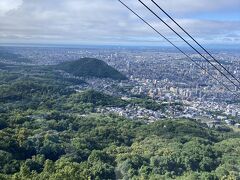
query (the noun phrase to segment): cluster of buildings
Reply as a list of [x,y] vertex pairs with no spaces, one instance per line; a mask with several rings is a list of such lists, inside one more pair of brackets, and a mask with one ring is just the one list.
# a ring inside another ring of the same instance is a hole
[[154,121],[166,118],[166,114],[160,111],[155,111],[151,110],[138,106],[128,106],[124,108],[120,107],[112,107],[98,108],[97,111],[98,113],[107,114],[117,114],[117,115],[125,117],[129,119],[138,120],[143,120],[149,123],[154,122]]
[[[120,97],[125,96],[129,98],[133,96],[147,96],[156,101],[172,103],[181,101],[184,108],[180,111],[170,109],[169,112],[153,111],[145,109],[141,107],[116,108],[112,107],[101,109],[100,112],[105,113],[115,113],[132,119],[137,118],[144,118],[153,121],[160,118],[176,118],[181,117],[198,119],[202,119],[208,122],[215,122],[219,121],[217,117],[221,116],[225,117],[220,121],[229,125],[233,125],[237,127],[240,120],[240,100],[205,72],[197,67],[194,63],[185,58],[182,54],[167,49],[155,48],[94,47],[84,48],[83,47],[67,48],[62,47],[56,48],[51,47],[47,48],[25,48],[21,47],[15,48],[11,47],[13,52],[31,60],[31,64],[47,65],[51,65],[66,61],[75,60],[84,57],[88,57],[97,58],[103,60],[126,75],[130,79],[126,82],[117,82],[107,79],[101,79],[93,78],[83,79],[88,85],[79,85],[76,90],[88,89],[90,88]],[[214,55],[222,64],[240,80],[240,53],[233,51],[217,51]],[[209,72],[233,91],[240,94],[240,91],[231,86],[224,77],[213,69],[210,65],[195,54],[189,54],[192,58]]]

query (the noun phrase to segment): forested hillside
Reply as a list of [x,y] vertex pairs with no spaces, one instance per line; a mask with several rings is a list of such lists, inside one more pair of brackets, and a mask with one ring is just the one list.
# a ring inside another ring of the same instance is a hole
[[[142,121],[130,120],[114,115],[103,115],[94,113],[99,106],[125,106],[128,102],[115,97],[91,90],[80,92],[76,92],[67,87],[76,84],[70,79],[62,79],[50,72],[31,76],[26,76],[20,73],[22,69],[18,72],[4,71],[0,73],[0,179],[7,180],[11,179],[20,180],[34,179],[38,180],[59,179],[144,179],[240,179],[240,134],[228,129],[210,129],[205,125],[193,120],[177,119],[167,119],[148,124]],[[139,100],[134,102],[144,106],[152,105],[148,108],[161,108],[149,100],[146,104]]]
[[91,58],[83,58],[76,61],[66,62],[60,64],[56,67],[76,76],[89,77],[108,78],[116,80],[122,80],[127,79],[126,77],[115,69],[108,65],[103,61],[97,59]]

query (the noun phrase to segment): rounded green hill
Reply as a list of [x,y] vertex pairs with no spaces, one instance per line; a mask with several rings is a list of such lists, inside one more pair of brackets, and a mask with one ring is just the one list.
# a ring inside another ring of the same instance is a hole
[[65,62],[58,65],[58,68],[76,76],[87,77],[107,78],[113,79],[116,80],[126,80],[127,78],[122,74],[118,71],[104,62],[104,61],[93,58],[83,58],[78,60],[69,62]]

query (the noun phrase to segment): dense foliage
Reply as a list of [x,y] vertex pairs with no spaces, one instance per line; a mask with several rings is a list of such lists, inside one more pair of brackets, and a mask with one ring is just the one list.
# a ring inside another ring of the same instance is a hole
[[91,58],[83,58],[76,61],[66,62],[60,64],[56,67],[58,68],[72,74],[76,76],[91,77],[106,78],[110,78],[116,80],[122,80],[126,79],[126,77],[115,69],[108,65],[103,61],[97,59]]
[[165,111],[169,108],[171,107],[172,108],[178,110],[182,110],[182,104],[180,103],[158,103],[152,99],[151,99],[147,97],[144,97],[140,98],[133,98],[127,103],[133,104],[131,105],[135,105],[151,110],[155,111],[162,110],[160,111]]
[[68,116],[55,112],[42,117],[25,118],[15,124],[15,119],[7,118],[7,123],[0,133],[0,143],[1,169],[2,177],[17,179],[56,179],[60,178],[71,179],[110,179],[119,178],[130,179],[128,178],[143,179],[169,179],[173,178],[186,179],[218,179],[225,176],[226,177],[239,178],[239,142],[240,138],[223,138],[224,134],[215,131],[211,131],[196,122],[183,120],[173,121],[160,121],[150,125],[146,125],[139,122],[130,121],[117,117],[108,117],[93,115],[86,117]]
[[[240,134],[227,130],[210,129],[205,125],[193,120],[164,120],[149,124],[143,122],[130,120],[113,115],[106,116],[92,113],[98,106],[125,106],[127,102],[121,99],[90,90],[78,93],[66,87],[75,84],[69,79],[63,79],[58,77],[52,72],[39,73],[31,67],[33,76],[28,76],[24,70],[20,68],[12,72],[0,72],[0,179],[6,180],[13,179],[18,180],[77,179],[185,179],[193,180],[198,179],[240,179]],[[135,99],[132,103],[145,105],[151,109],[162,107],[149,100],[143,100]]]
[[94,105],[95,106],[106,106],[117,107],[126,106],[127,102],[124,101],[119,98],[115,97],[99,92],[92,90],[87,90],[80,93],[72,95],[72,99],[74,99],[74,103],[89,103]]

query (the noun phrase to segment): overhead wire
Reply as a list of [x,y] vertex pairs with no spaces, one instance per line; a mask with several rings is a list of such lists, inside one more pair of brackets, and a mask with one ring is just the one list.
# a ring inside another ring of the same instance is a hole
[[176,24],[179,28],[193,40],[202,50],[206,53],[218,64],[230,75],[240,84],[240,80],[238,80],[236,76],[235,76],[225,67],[208,51],[191,35],[177,22],[162,8],[153,0],[151,0],[153,4],[157,7],[169,18]]
[[140,3],[154,15],[163,23],[171,30],[179,37],[188,45],[198,54],[205,60],[210,64],[222,75],[230,82],[239,90],[240,89],[237,84],[233,81],[224,73],[216,66],[209,60],[204,56],[194,47],[185,39],[177,32],[169,25],[160,17],[150,8],[144,3],[140,0],[138,0]]
[[149,23],[145,20],[133,10],[123,2],[120,0],[118,0],[119,2],[135,15],[140,19],[147,25],[152,29],[159,35],[172,45],[174,47],[178,50],[183,54],[190,60],[194,63],[201,69],[210,76],[214,79],[226,89],[230,92],[232,93],[236,96],[238,96],[238,94],[235,94],[236,93],[229,88],[222,82],[215,77],[210,73],[203,67],[191,58],[190,56],[177,46],[170,40],[162,34],[155,28]]

